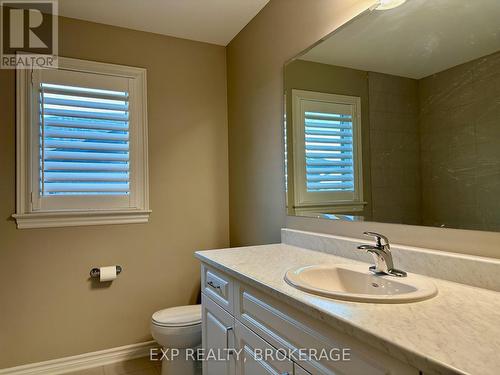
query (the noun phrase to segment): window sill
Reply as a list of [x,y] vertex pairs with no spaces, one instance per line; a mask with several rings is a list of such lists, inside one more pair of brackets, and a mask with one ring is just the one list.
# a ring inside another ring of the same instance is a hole
[[13,214],[12,216],[16,221],[18,229],[39,228],[62,227],[81,226],[100,225],[117,224],[148,223],[151,210],[119,210],[117,211],[72,211],[46,212],[19,214]]
[[364,206],[367,205],[367,202],[351,201],[347,201],[343,202],[335,202],[323,204],[311,204],[296,206],[294,208],[296,212],[311,213],[317,212],[326,213],[335,213],[356,212],[360,212],[364,210]]

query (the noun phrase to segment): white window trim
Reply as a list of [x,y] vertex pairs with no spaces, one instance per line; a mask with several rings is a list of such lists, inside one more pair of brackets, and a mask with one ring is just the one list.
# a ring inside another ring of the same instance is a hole
[[[294,187],[294,209],[298,212],[311,212],[321,210],[328,213],[351,212],[356,212],[363,211],[364,207],[367,203],[363,201],[362,145],[361,124],[361,98],[352,96],[341,95],[294,89],[292,91],[292,114],[293,141]],[[353,133],[355,140],[353,144],[355,159],[354,163],[355,179],[355,194],[354,199],[345,200],[331,199],[333,193],[311,192],[307,192],[306,184],[305,143],[304,115],[301,108],[301,100],[311,100],[332,103],[348,104],[353,106]]]
[[17,69],[16,74],[16,213],[12,215],[16,221],[18,229],[31,228],[58,227],[91,225],[140,223],[148,222],[151,211],[149,207],[148,145],[147,102],[146,69],[69,58],[59,57],[58,61],[59,69],[110,75],[134,79],[134,84],[132,88],[136,102],[136,136],[131,139],[131,147],[135,148],[136,157],[134,162],[137,173],[140,177],[135,185],[135,195],[134,206],[124,209],[38,211],[32,210],[32,160],[31,139],[33,123],[32,108],[32,74],[30,69]]

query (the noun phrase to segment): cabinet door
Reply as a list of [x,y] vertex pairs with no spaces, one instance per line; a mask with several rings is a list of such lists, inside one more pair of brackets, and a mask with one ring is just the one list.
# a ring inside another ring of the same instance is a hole
[[235,362],[232,350],[234,346],[234,318],[204,294],[202,294],[202,344],[204,360],[203,363],[203,375],[234,375],[235,371]]
[[236,375],[293,375],[293,363],[287,358],[283,352],[278,353],[276,349],[242,324],[236,320],[235,324],[236,352]]

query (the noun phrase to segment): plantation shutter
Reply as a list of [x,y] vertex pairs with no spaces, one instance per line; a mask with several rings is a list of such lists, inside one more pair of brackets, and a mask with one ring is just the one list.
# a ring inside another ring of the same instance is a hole
[[363,200],[361,142],[361,99],[357,97],[292,89],[293,127],[293,167],[294,207],[313,212],[319,208],[323,212],[337,212],[362,210],[364,204]]
[[[318,111],[304,111],[304,118],[306,173],[306,180],[307,192],[321,192],[354,191],[354,166],[353,143],[353,125],[352,114]],[[344,113],[349,111],[347,104]]]
[[15,219],[19,228],[63,227],[70,226],[145,223],[149,220],[148,146],[146,69],[63,57],[58,57],[58,67],[39,69],[25,69],[17,71],[17,106],[18,110],[17,133],[17,149],[18,181]]
[[40,195],[45,196],[78,195],[128,195],[130,191],[129,98],[129,92],[40,82]]

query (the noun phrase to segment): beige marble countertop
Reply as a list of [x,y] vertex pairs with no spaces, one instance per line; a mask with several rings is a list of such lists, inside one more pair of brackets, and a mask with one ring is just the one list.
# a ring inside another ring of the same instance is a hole
[[349,302],[319,297],[293,288],[284,281],[285,271],[296,266],[318,264],[360,263],[349,259],[283,244],[257,246],[204,251],[195,253],[199,259],[295,307],[362,341],[371,345],[429,374],[461,374],[500,375],[500,293],[493,291],[437,279],[428,278],[435,283],[439,291],[437,296],[429,300],[405,304],[378,304]]

